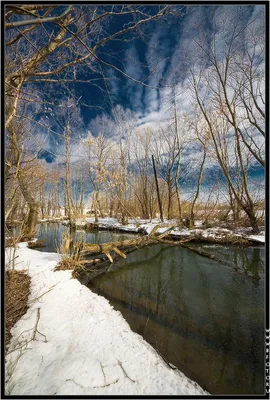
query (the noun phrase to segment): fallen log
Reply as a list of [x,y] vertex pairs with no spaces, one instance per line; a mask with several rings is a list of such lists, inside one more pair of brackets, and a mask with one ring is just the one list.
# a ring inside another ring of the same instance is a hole
[[[162,226],[158,225],[152,231],[148,236],[139,237],[137,238],[111,242],[106,242],[102,244],[89,244],[82,242],[78,242],[73,244],[73,248],[79,250],[84,256],[88,255],[97,254],[105,255],[109,260],[112,264],[114,260],[111,254],[113,252],[120,257],[125,259],[126,255],[122,249],[139,248],[150,245],[156,243],[162,242],[163,243],[167,243],[164,239],[176,226],[170,226],[166,231],[159,235],[155,237],[156,231]],[[181,243],[181,241],[178,242]]]
[[176,226],[171,226],[163,233],[158,235],[156,231],[163,226],[157,225],[148,236],[139,237],[132,239],[111,242],[107,242],[102,244],[90,244],[82,242],[72,243],[71,244],[74,250],[79,250],[80,254],[90,257],[88,259],[78,263],[78,268],[74,268],[73,273],[73,277],[78,277],[84,274],[87,282],[99,275],[106,273],[112,268],[113,264],[121,259],[126,259],[128,254],[142,247],[158,243],[170,245],[179,245],[194,253],[220,263],[237,271],[233,263],[221,259],[215,255],[189,245],[186,243],[189,242],[199,240],[204,241],[204,238],[197,235],[183,238],[180,240],[169,238],[167,237]]
[[[85,256],[95,256],[96,258],[100,258],[105,255],[107,259],[111,264],[121,258],[125,259],[127,257],[126,253],[142,247],[158,243],[174,245],[181,245],[185,248],[197,254],[215,261],[224,263],[224,261],[220,259],[213,254],[208,253],[203,250],[197,249],[187,245],[187,242],[193,241],[197,236],[191,236],[187,238],[180,240],[171,240],[167,238],[170,233],[176,226],[170,226],[166,231],[161,234],[157,235],[157,230],[163,226],[161,225],[156,225],[153,229],[149,235],[141,237],[130,239],[120,241],[108,242],[101,244],[89,244],[82,242],[78,242],[73,244],[73,249],[79,249],[81,253]],[[102,266],[107,263],[103,258]],[[112,256],[112,252],[116,253]],[[226,264],[230,265],[229,263]]]

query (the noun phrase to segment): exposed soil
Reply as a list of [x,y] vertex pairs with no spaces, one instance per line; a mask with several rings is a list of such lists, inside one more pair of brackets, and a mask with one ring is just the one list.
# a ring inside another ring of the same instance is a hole
[[28,242],[28,248],[32,249],[37,248],[43,248],[47,246],[44,245],[45,241],[46,240],[38,240],[36,241]]
[[30,291],[30,284],[31,280],[29,276],[25,273],[21,271],[7,271],[5,275],[5,340],[5,346],[6,350],[12,336],[10,332],[11,329],[20,318],[26,313],[28,306],[27,307],[28,298]]

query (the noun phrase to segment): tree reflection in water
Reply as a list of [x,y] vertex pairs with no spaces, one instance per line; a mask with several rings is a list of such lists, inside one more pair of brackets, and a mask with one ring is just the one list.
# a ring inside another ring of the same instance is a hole
[[[263,280],[264,250],[260,248],[221,247],[210,249],[215,252],[234,263],[234,268],[229,268],[220,263],[204,258],[178,246],[170,247],[156,245],[151,247],[144,248],[130,254],[127,260],[121,261],[110,273],[94,279],[91,285],[97,292],[106,296],[117,309],[121,311],[133,330],[139,333],[161,353],[166,360],[176,366],[189,377],[194,380],[211,393],[230,394],[242,394],[263,393],[264,377],[263,363],[264,305],[264,289]],[[248,272],[253,278],[244,274]]]

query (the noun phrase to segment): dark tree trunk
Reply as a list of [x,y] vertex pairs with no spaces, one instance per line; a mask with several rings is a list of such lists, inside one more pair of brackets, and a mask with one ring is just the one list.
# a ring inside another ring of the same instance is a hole
[[153,154],[152,157],[152,161],[154,173],[156,186],[158,200],[160,215],[160,219],[163,223],[164,218],[163,220],[163,213],[161,200],[160,195],[158,181],[157,176],[155,162]]
[[36,228],[38,220],[38,205],[35,203],[34,203],[30,206],[29,210],[26,223],[23,231],[23,235],[26,236],[34,236],[36,233]]
[[245,211],[248,216],[252,229],[252,231],[254,234],[258,234],[259,232],[258,220],[255,215],[254,209],[252,208],[246,208]]
[[36,227],[38,219],[39,204],[38,203],[33,197],[29,188],[28,183],[24,176],[23,172],[19,171],[18,174],[18,181],[24,198],[27,204],[29,209],[28,214],[26,221],[25,225],[24,223],[23,235],[27,236],[31,236],[35,235],[36,231]]

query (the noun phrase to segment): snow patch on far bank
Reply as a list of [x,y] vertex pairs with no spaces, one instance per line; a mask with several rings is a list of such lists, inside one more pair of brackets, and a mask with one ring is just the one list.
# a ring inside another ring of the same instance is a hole
[[[178,239],[191,237],[192,236],[201,236],[202,239],[220,239],[228,237],[243,238],[260,243],[265,243],[264,232],[263,228],[259,235],[251,235],[252,228],[248,227],[241,227],[233,230],[221,227],[202,228],[202,221],[195,221],[195,229],[181,228],[177,227],[177,220],[166,220],[161,223],[158,219],[146,220],[137,219],[139,220],[129,219],[128,224],[124,225],[120,223],[114,218],[99,218],[98,225],[100,229],[114,229],[120,231],[134,233],[144,232],[148,236],[157,225],[161,225],[159,229],[155,232],[158,234],[163,234],[169,227],[176,226],[170,233],[171,236]],[[94,223],[94,218],[91,217],[87,218],[77,218],[75,222],[77,228],[80,229],[90,223]],[[64,221],[63,224],[68,224],[68,221]]]
[[[71,279],[71,271],[52,272],[60,258],[59,254],[40,252],[29,249],[21,243],[17,251],[16,269],[26,269],[31,277],[31,291],[28,311],[11,330],[12,338],[6,359],[6,395],[177,395],[202,395],[207,394],[198,384],[190,380],[180,371],[170,369],[151,346],[140,335],[133,333],[119,311],[114,310],[105,298],[93,293],[75,279]],[[31,340],[38,320],[35,340]],[[7,248],[6,260],[10,259],[8,254],[11,249]]]
[[261,243],[265,243],[265,236],[261,234],[262,235],[250,235],[249,234],[248,239],[254,240],[253,241]]

